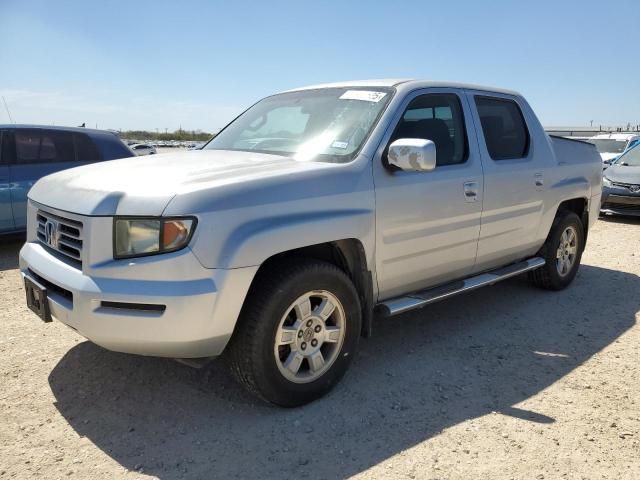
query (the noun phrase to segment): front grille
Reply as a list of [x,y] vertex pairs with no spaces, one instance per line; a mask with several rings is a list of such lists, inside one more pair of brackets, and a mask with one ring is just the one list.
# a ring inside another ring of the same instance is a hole
[[36,216],[37,220],[37,236],[39,240],[48,250],[67,263],[81,270],[82,264],[83,236],[83,226],[82,222],[62,217],[39,209]]
[[640,185],[635,184],[631,184],[616,182],[611,182],[613,186],[630,190],[632,192],[636,192],[640,191]]

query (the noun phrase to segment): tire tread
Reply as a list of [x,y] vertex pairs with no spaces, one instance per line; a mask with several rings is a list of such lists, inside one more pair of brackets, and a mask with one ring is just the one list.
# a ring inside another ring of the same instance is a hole
[[581,242],[574,267],[577,273],[581,259],[582,252],[584,248],[584,233],[582,222],[579,216],[573,212],[568,210],[561,210],[557,213],[553,222],[546,240],[537,255],[545,259],[546,263],[545,265],[528,273],[528,277],[532,284],[539,288],[549,290],[557,291],[563,289],[570,284],[573,280],[575,273],[570,274],[566,280],[559,280],[555,274],[555,257],[552,245],[559,228],[570,219],[577,224],[582,233],[578,232]]
[[283,293],[282,286],[287,279],[299,275],[313,275],[330,271],[350,282],[349,278],[343,271],[333,264],[327,262],[302,257],[286,259],[282,262],[269,266],[263,271],[259,272],[248,293],[241,311],[235,330],[225,353],[226,360],[231,374],[245,389],[265,402],[273,404],[274,402],[267,397],[259,387],[257,380],[258,376],[259,356],[258,349],[264,340],[256,327],[257,322],[261,321],[264,308],[273,296]]

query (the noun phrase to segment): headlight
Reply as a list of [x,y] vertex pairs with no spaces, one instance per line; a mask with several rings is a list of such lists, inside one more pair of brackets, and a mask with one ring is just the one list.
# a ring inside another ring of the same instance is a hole
[[603,186],[610,187],[612,186],[612,184],[610,180],[605,176],[603,176]]
[[114,241],[114,258],[118,259],[145,256],[170,252],[182,249],[189,243],[196,225],[195,217],[175,218],[141,217],[116,217],[114,221],[113,233]]

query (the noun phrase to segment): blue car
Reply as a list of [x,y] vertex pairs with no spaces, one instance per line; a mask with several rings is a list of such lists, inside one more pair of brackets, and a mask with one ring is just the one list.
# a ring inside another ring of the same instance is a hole
[[15,232],[23,232],[26,228],[27,198],[28,191],[35,182],[42,177],[61,170],[96,162],[134,156],[133,152],[112,132],[82,128],[57,127],[26,125],[0,125],[0,235]]

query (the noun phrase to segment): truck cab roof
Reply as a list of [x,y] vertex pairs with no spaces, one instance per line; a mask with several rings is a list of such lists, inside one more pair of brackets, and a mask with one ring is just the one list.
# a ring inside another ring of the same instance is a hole
[[452,88],[474,90],[478,90],[516,96],[521,96],[518,92],[500,88],[473,84],[443,81],[437,81],[401,78],[392,78],[390,79],[374,79],[350,81],[319,84],[307,86],[290,90],[288,91],[295,91],[328,88],[388,88],[393,87],[404,90],[413,90],[425,88]]

